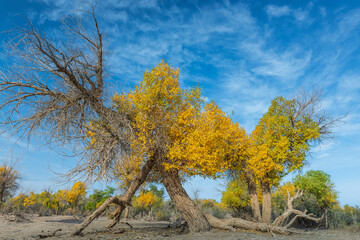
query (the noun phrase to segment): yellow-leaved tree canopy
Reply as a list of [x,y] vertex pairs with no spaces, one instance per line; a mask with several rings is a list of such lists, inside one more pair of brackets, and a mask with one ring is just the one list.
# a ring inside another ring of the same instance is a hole
[[[235,123],[217,106],[215,102],[204,103],[199,87],[194,87],[188,90],[180,88],[179,70],[173,68],[163,61],[150,71],[144,72],[143,80],[132,92],[121,94],[116,94],[112,100],[116,111],[125,111],[131,120],[133,134],[130,140],[129,149],[124,157],[116,164],[120,174],[120,179],[125,185],[134,180],[145,164],[151,161],[155,163],[155,168],[148,178],[148,181],[161,181],[164,185],[175,205],[182,214],[192,230],[197,231],[204,229],[209,229],[209,225],[197,207],[184,190],[181,183],[185,176],[199,175],[216,178],[229,169],[238,156],[245,149],[243,141],[246,137],[245,131]],[[102,132],[102,125],[95,122],[90,123],[89,140],[90,147],[96,147],[103,144],[95,132]]]
[[[278,97],[273,100],[268,110],[263,116],[249,137],[248,153],[247,157],[239,160],[238,166],[240,166],[238,171],[244,173],[241,176],[245,177],[249,185],[248,186],[254,218],[261,220],[267,223],[271,223],[271,188],[278,185],[281,179],[290,172],[301,168],[304,164],[312,143],[316,141],[320,140],[330,133],[328,128],[333,125],[336,120],[329,119],[324,113],[320,114],[318,109],[319,97],[319,93],[313,93],[311,96],[304,94],[294,99],[288,100],[282,97]],[[260,212],[257,193],[259,186],[262,192],[262,217]]]

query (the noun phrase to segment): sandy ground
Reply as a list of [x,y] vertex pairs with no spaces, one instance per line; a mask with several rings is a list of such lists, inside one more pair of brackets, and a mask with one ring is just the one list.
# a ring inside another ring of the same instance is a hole
[[184,233],[181,228],[177,228],[169,227],[169,222],[163,222],[159,221],[153,222],[149,222],[137,220],[132,220],[128,222],[133,226],[133,230],[127,224],[119,224],[111,230],[106,230],[105,226],[110,222],[106,217],[102,217],[96,220],[85,230],[82,236],[71,237],[70,234],[81,221],[71,216],[48,216],[42,217],[32,216],[28,216],[31,222],[10,222],[4,216],[0,216],[0,240],[21,239],[41,239],[41,235],[46,235],[58,229],[62,229],[53,237],[45,238],[46,239],[91,239],[95,240],[100,239],[108,240],[113,239],[176,239],[183,240],[187,239],[192,240],[213,240],[224,239],[228,240],[232,239],[237,240],[304,240],[312,239],[319,240],[351,240],[360,239],[360,233],[353,233],[345,231],[335,230],[318,230],[304,231],[303,233],[289,236],[273,236],[269,234],[241,231],[233,232],[214,230],[210,232],[194,234]]

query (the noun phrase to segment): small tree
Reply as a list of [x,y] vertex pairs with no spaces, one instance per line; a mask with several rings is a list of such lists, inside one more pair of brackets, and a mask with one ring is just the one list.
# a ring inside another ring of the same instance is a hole
[[75,182],[70,191],[66,191],[66,200],[70,205],[73,209],[73,212],[76,213],[79,201],[80,201],[81,197],[85,196],[87,187],[86,186],[83,182],[79,181],[77,182]]
[[88,197],[92,200],[85,205],[85,209],[88,210],[94,210],[102,204],[107,199],[113,196],[114,192],[115,192],[115,188],[114,188],[107,186],[105,190],[95,190],[93,191],[95,192]]
[[[254,217],[261,220],[266,223],[270,223],[272,210],[271,195],[271,189],[279,184],[281,179],[291,172],[302,167],[306,161],[307,156],[313,143],[321,141],[331,133],[330,129],[339,119],[332,119],[319,108],[320,96],[319,92],[315,92],[310,95],[303,93],[297,97],[289,100],[282,97],[278,97],[273,100],[268,110],[263,116],[254,130],[249,137],[248,155],[239,159],[238,166],[239,175],[245,178],[248,183],[248,186]],[[261,189],[263,199],[261,217],[257,195],[257,189]]]
[[0,167],[0,207],[7,197],[9,197],[17,190],[19,186],[18,182],[20,178],[20,174],[14,168],[14,164],[7,164],[5,161]]
[[151,217],[151,210],[156,201],[156,195],[151,191],[141,191],[139,195],[134,200],[133,204],[134,208],[140,211],[141,213],[141,217],[143,217],[143,213],[144,211],[148,211],[149,213],[149,217]]
[[250,205],[250,199],[246,182],[240,179],[236,179],[229,182],[225,191],[222,192],[222,196],[221,201],[225,206],[234,210],[240,215],[245,214],[243,213],[247,211],[247,209]]
[[316,199],[318,205],[323,209],[325,216],[325,227],[328,227],[328,219],[327,214],[329,209],[337,203],[337,193],[335,190],[335,185],[331,182],[330,175],[325,173],[326,172],[320,171],[311,170],[306,172],[303,176],[299,175],[294,178],[294,184],[299,188],[305,191],[314,195]]

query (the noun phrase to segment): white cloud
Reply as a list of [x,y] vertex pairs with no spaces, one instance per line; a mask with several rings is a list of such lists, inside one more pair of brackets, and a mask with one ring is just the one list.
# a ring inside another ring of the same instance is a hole
[[286,16],[292,16],[298,22],[302,22],[302,23],[306,22],[310,23],[313,21],[310,19],[309,12],[313,6],[311,3],[304,9],[300,8],[296,9],[293,9],[288,6],[283,6],[269,5],[265,7],[265,10],[267,14],[270,18],[278,18]]
[[302,76],[309,65],[311,61],[312,52],[308,50],[309,51],[301,52],[304,49],[294,47],[283,52],[280,52],[270,48],[266,48],[260,43],[249,42],[245,42],[243,45],[244,50],[248,52],[250,58],[254,58],[257,66],[251,69],[253,72],[261,76],[269,76],[278,78],[282,80],[289,80],[296,79]]
[[[336,24],[335,27],[335,31],[333,27],[329,29],[321,37],[322,41],[327,42],[340,43],[350,38],[352,34],[356,34],[360,24],[360,9],[354,9],[353,11],[347,12],[346,13],[336,17],[337,26]],[[355,39],[352,40],[356,41]]]
[[288,16],[289,15],[293,12],[292,11],[288,6],[281,6],[269,5],[266,7],[266,11],[269,16],[274,17]]

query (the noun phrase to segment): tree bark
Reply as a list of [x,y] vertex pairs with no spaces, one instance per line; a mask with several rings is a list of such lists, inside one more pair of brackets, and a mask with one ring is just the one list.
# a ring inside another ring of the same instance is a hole
[[259,202],[257,194],[257,188],[256,184],[253,179],[249,174],[246,174],[246,181],[248,186],[248,190],[250,197],[251,206],[253,215],[253,217],[256,221],[260,221],[261,219],[261,215]]
[[79,235],[93,220],[97,218],[107,209],[110,204],[114,203],[118,205],[118,206],[114,213],[114,219],[112,223],[107,227],[109,228],[113,227],[119,222],[122,211],[124,210],[126,206],[130,205],[131,199],[139,188],[145,181],[148,175],[155,164],[154,158],[150,158],[141,169],[140,173],[138,175],[131,183],[124,196],[120,198],[118,197],[113,197],[109,198],[97,209],[88,217],[84,221],[84,222],[77,227],[73,235]]
[[176,208],[181,214],[184,218],[188,225],[190,232],[201,232],[210,231],[211,227],[208,221],[205,217],[200,211],[198,207],[190,198],[183,187],[181,183],[179,173],[175,170],[165,171],[160,162],[158,167],[161,169],[162,180],[163,184]]
[[263,183],[262,186],[263,204],[262,202],[262,222],[265,223],[270,224],[271,222],[272,207],[271,196],[271,192],[269,184],[265,183]]
[[125,210],[124,214],[123,219],[128,219],[130,215],[130,206],[126,206],[125,209]]

